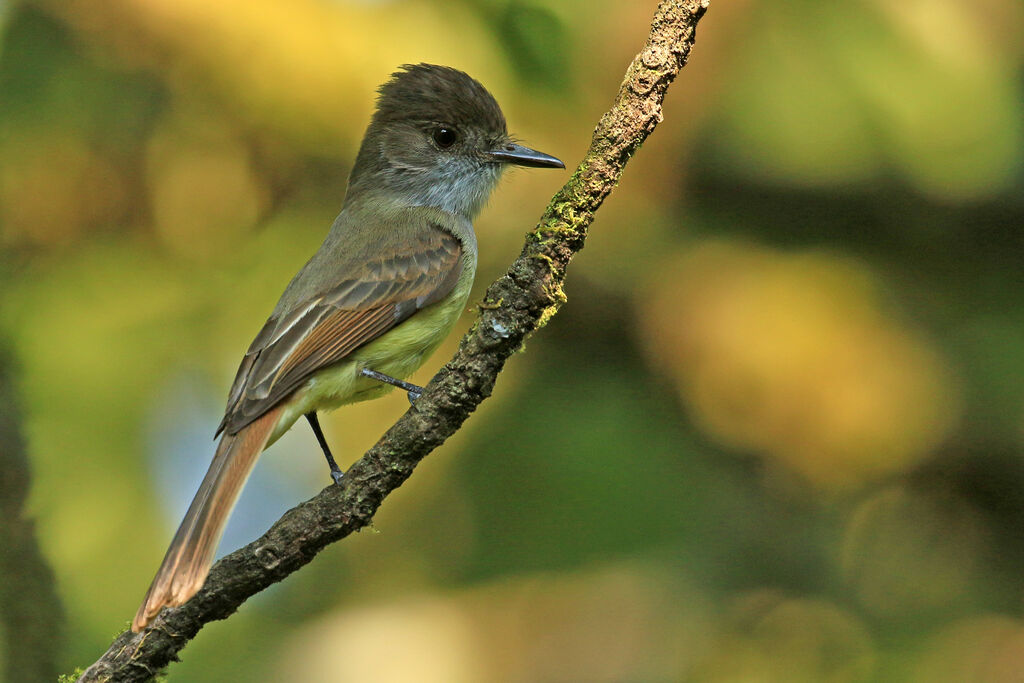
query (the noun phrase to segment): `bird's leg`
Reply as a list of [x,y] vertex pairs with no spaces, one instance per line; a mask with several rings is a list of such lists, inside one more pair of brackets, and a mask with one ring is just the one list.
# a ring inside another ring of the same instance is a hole
[[418,386],[366,368],[362,368],[361,373],[362,375],[380,382],[400,388],[406,391],[410,404],[414,404],[423,392],[423,387]]
[[330,469],[331,476],[336,484],[340,484],[343,477],[344,473],[337,464],[330,450],[320,426],[316,412],[314,411],[306,414],[305,415],[324,454]]

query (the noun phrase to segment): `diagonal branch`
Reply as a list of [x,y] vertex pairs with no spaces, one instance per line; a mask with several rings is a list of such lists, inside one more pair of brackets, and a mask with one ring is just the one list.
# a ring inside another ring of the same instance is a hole
[[260,538],[216,563],[202,589],[184,606],[164,610],[142,634],[126,632],[117,637],[107,652],[81,676],[80,681],[147,681],[169,663],[206,622],[226,618],[250,597],[307,564],[324,547],[368,525],[385,496],[402,484],[421,460],[456,431],[478,404],[490,395],[499,371],[530,334],[545,324],[566,300],[562,287],[568,262],[583,246],[592,217],[618,181],[625,164],[661,120],[664,93],[686,61],[695,38],[695,28],[710,0],[662,0],[654,17],[647,44],[629,66],[613,106],[598,123],[588,153],[566,185],[554,196],[535,229],[528,234],[522,253],[505,274],[488,288],[477,320],[461,342],[457,354],[432,380],[421,397],[347,473],[340,486],[331,486],[288,512]]

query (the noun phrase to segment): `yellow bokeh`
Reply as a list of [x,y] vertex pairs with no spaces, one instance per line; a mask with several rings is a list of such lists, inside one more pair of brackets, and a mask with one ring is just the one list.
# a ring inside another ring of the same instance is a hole
[[31,243],[54,246],[67,245],[89,228],[100,227],[123,218],[126,211],[127,191],[125,180],[113,161],[99,153],[78,135],[56,134],[41,128],[24,132],[23,137],[3,145],[0,151],[4,157],[0,169],[0,224],[3,228],[0,244]]
[[765,683],[847,683],[870,680],[876,666],[877,656],[867,628],[855,615],[825,600],[788,597],[774,590],[760,590],[736,597],[731,616],[688,680],[703,683],[715,683],[725,681],[757,681]]
[[149,141],[146,161],[149,198],[155,232],[172,252],[194,258],[209,258],[237,248],[237,243],[245,238],[268,203],[267,190],[256,174],[245,146],[227,131],[221,122],[204,116],[178,114],[171,116],[158,127]]
[[959,683],[965,681],[975,681],[989,683],[1017,683],[1022,680],[1024,669],[1024,622],[1010,617],[994,615],[977,615],[954,622],[929,639],[913,671],[909,680],[937,683]]
[[871,273],[850,260],[823,253],[786,253],[737,242],[706,242],[661,265],[641,295],[640,324],[654,364],[669,371],[696,420],[721,441],[735,449],[755,452],[800,474],[824,489],[842,489],[909,468],[927,455],[955,425],[958,401],[955,386],[939,357],[923,338],[886,311]]

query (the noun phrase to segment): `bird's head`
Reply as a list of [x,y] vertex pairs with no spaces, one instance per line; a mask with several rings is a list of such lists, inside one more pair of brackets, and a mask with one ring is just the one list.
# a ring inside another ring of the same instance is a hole
[[411,203],[437,207],[472,219],[486,201],[502,172],[509,164],[534,167],[564,168],[564,164],[556,158],[520,145],[509,136],[504,116],[494,97],[478,82],[463,72],[444,66],[419,64],[404,66],[380,87],[377,107],[366,133],[350,179],[350,192],[382,192],[398,194]]

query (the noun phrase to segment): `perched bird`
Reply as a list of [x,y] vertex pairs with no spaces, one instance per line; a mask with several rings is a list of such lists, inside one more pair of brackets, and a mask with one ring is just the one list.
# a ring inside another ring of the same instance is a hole
[[421,389],[402,380],[418,368],[448,334],[466,305],[477,265],[477,244],[472,223],[508,164],[564,169],[560,160],[515,143],[508,134],[504,117],[494,97],[478,82],[460,71],[440,65],[405,65],[380,87],[377,108],[367,129],[351,173],[343,207],[320,248],[289,283],[272,314],[246,352],[229,393],[226,412],[217,432],[221,438],[208,471],[194,498],[132,623],[132,631],[141,631],[164,607],[183,604],[203,586],[226,521],[260,453],[305,415],[326,455],[335,482],[342,477],[319,427],[316,412],[379,396],[399,385],[415,401]]

